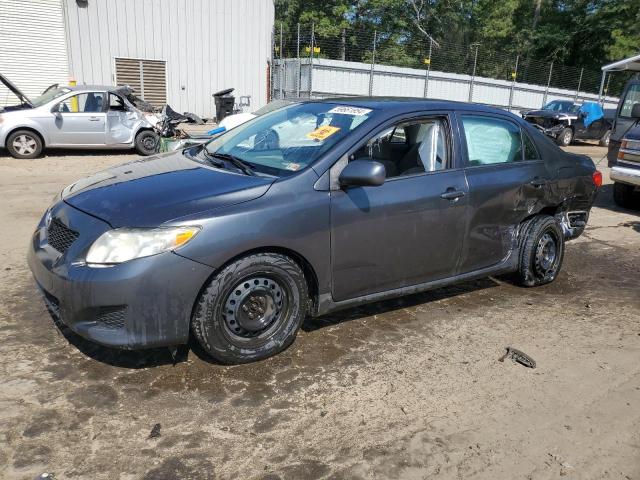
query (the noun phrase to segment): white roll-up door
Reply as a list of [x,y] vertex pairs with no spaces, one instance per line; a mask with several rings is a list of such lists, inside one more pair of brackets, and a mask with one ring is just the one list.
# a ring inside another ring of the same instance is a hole
[[[69,74],[62,4],[62,0],[0,0],[0,72],[9,79],[30,98],[38,97],[49,85],[56,83],[63,85],[68,84]],[[15,103],[15,97],[0,83],[0,105]]]
[[137,95],[141,97],[146,101],[157,107],[160,107],[166,104],[166,62],[158,60],[154,60],[123,58],[115,58],[116,76],[116,81],[117,85],[128,85],[134,89]]

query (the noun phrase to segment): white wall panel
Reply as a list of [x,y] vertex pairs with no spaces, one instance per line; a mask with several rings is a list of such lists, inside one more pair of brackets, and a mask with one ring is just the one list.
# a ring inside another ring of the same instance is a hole
[[[34,98],[40,95],[45,88],[54,83],[66,84],[68,80],[68,67],[62,4],[62,0],[0,0],[0,72],[8,78],[29,97]],[[6,90],[4,86],[0,86],[0,105],[16,103],[16,98]]]
[[[316,97],[322,97],[348,95],[368,95],[371,72],[371,64],[322,59],[314,59],[312,77],[312,94]],[[376,65],[373,72],[373,85],[372,92],[374,96],[424,97],[425,70],[380,65]],[[468,102],[471,76],[437,71],[431,71],[429,76],[428,91],[428,98]],[[473,102],[505,107],[509,105],[512,82],[476,76],[473,89]],[[545,86],[516,83],[513,89],[513,110],[541,108],[545,97]],[[294,97],[295,89],[295,75],[289,75],[289,71],[297,68],[298,59],[286,59],[282,62],[277,60],[274,70],[274,92],[279,96],[280,80],[280,65],[286,65],[287,73],[283,86],[285,96]],[[549,88],[547,102],[556,99],[574,100],[576,92],[571,90]],[[309,58],[300,59],[302,75],[301,85],[307,88],[301,91],[301,96],[308,96],[309,69]],[[578,101],[598,101],[598,95],[579,91]],[[615,108],[619,99],[613,97],[605,97],[605,108]]]
[[167,61],[167,101],[177,111],[190,111],[203,116],[213,116],[215,108],[212,94],[220,90],[233,87],[235,96],[248,95],[252,97],[252,110],[264,105],[267,99],[267,63],[270,58],[271,34],[274,22],[273,0],[88,0],[85,7],[73,0],[64,0],[69,36],[70,72],[80,84],[112,84],[115,80],[114,57],[124,57]]

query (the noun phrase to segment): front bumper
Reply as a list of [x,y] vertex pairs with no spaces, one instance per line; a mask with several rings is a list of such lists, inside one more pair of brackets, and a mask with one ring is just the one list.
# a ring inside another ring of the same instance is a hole
[[640,186],[640,168],[631,168],[619,166],[614,166],[610,172],[610,178],[615,182],[627,184],[629,185]]
[[188,341],[191,312],[199,291],[212,273],[212,268],[170,252],[101,268],[87,266],[82,260],[91,244],[103,232],[110,229],[109,225],[60,201],[51,210],[51,217],[78,233],[78,237],[63,254],[49,245],[48,230],[43,217],[32,238],[28,254],[28,263],[38,285],[43,291],[45,299],[62,323],[81,336],[105,346],[133,349],[183,344]]

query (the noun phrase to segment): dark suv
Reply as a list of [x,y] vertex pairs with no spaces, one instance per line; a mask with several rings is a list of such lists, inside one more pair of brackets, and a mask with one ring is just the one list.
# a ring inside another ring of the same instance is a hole
[[305,317],[365,303],[495,274],[514,272],[521,285],[538,286],[555,280],[564,256],[564,241],[582,234],[601,179],[590,158],[564,152],[527,122],[505,111],[476,105],[418,99],[354,98],[300,103],[261,116],[227,132],[207,144],[114,167],[68,186],[48,209],[34,233],[29,252],[29,264],[48,304],[72,331],[99,343],[128,349],[186,344],[191,332],[212,356],[225,363],[247,362],[272,355],[290,345]]

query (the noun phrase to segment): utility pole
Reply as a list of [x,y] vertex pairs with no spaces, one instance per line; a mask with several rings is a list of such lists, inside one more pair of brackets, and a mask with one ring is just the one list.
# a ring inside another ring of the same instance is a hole
[[377,42],[377,30],[374,30],[373,48],[372,52],[372,56],[370,72],[369,87],[369,96],[372,96],[373,90],[374,65],[375,65],[376,44]]
[[473,69],[471,81],[469,91],[468,101],[472,103],[473,95],[473,91],[476,73],[478,50],[479,44],[475,44],[475,51]]

